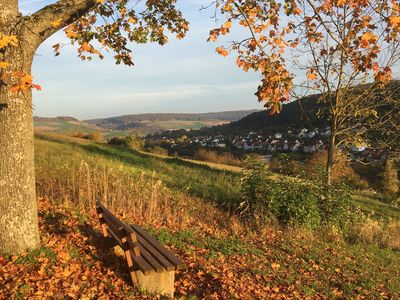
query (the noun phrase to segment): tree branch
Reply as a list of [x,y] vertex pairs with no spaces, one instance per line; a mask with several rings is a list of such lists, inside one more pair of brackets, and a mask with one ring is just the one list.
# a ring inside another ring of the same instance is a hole
[[25,17],[24,25],[29,28],[32,33],[36,35],[39,44],[37,46],[53,34],[68,25],[72,23],[93,9],[97,4],[96,0],[59,0],[58,2],[46,6],[30,16]]

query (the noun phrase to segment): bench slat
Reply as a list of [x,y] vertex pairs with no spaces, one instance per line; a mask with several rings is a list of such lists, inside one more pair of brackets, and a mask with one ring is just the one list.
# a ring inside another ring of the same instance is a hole
[[[156,259],[167,271],[171,271],[175,270],[175,265],[172,263],[167,259],[152,245],[147,241],[139,234],[137,234],[137,237],[139,245]],[[140,250],[142,254],[142,249],[140,249]]]
[[130,252],[132,259],[134,262],[145,275],[151,274],[156,272],[155,271],[154,268],[141,256],[136,256],[130,248]]
[[149,253],[143,246],[139,244],[139,247],[141,255],[147,262],[148,264],[152,266],[152,267],[157,273],[165,271],[164,267],[153,257],[152,253]]
[[125,223],[121,221],[105,207],[99,202],[97,202],[97,206],[100,208],[103,213],[103,215],[107,217],[108,220],[114,224],[115,224],[116,227],[121,227],[125,229],[127,231],[125,232],[131,233],[133,232],[131,227]]
[[139,226],[134,224],[130,225],[136,232],[138,236],[140,236],[154,247],[161,254],[173,264],[178,269],[185,269],[185,264],[178,258],[167,249],[156,239],[145,231]]

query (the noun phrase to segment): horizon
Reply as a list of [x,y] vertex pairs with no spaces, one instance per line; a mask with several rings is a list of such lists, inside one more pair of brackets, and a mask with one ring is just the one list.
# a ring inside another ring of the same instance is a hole
[[148,115],[165,114],[163,115],[174,114],[187,114],[196,115],[207,114],[228,113],[233,112],[248,111],[252,111],[256,112],[263,111],[263,109],[240,109],[236,110],[216,111],[194,112],[157,112],[145,113],[129,113],[121,115],[115,115],[103,117],[94,118],[86,119],[81,119],[71,115],[65,115],[47,116],[33,115],[34,118],[67,118],[67,117],[76,119],[79,121],[84,121],[100,119],[105,119],[122,117],[129,116]]

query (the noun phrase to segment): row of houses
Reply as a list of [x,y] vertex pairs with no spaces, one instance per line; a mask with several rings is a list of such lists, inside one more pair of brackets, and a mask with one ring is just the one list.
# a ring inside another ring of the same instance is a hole
[[269,153],[290,152],[296,152],[313,153],[324,149],[324,142],[320,139],[314,138],[311,139],[300,141],[298,139],[294,140],[286,140],[270,139],[266,139],[265,141],[246,139],[239,140],[235,139],[232,146],[238,149],[242,149],[245,151],[264,151]]

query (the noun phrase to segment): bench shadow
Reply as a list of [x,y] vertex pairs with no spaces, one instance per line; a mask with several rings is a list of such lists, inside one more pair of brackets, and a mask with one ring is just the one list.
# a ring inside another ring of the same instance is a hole
[[128,267],[126,262],[125,257],[118,255],[114,252],[113,248],[118,245],[111,237],[104,238],[100,232],[94,229],[88,224],[84,224],[78,226],[79,231],[87,238],[86,243],[93,247],[91,251],[88,249],[84,249],[87,255],[91,257],[95,260],[100,261],[104,267],[112,271],[128,285],[132,286],[131,278],[130,277]]
[[83,236],[87,238],[85,242],[85,246],[81,248],[83,251],[95,261],[99,261],[103,267],[112,271],[120,278],[125,281],[128,285],[132,286],[127,265],[124,257],[122,257],[114,253],[113,247],[116,245],[111,238],[104,238],[99,231],[93,229],[91,225],[86,223],[77,226],[76,229],[71,228],[62,223],[62,222],[70,217],[59,212],[48,212],[38,211],[39,216],[43,221],[42,226],[44,226],[44,230],[52,235],[55,235],[64,238],[73,231],[78,230]]

